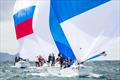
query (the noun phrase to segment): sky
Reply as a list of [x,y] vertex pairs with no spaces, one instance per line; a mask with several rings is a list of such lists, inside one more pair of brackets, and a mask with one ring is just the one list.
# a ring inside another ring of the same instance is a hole
[[[5,52],[15,54],[17,53],[19,47],[18,42],[16,39],[14,24],[13,19],[13,15],[12,17],[13,13],[13,10],[15,2],[15,0],[0,0],[0,52]],[[118,59],[116,60],[120,59],[119,57],[120,55],[120,44],[119,46],[120,42],[120,37],[119,30],[120,28],[117,28],[120,27],[120,25],[117,25],[117,27],[113,29],[116,29],[117,34],[116,35],[117,37],[115,41],[114,39],[114,44],[110,54],[111,55],[106,58],[107,59],[113,59],[115,60]],[[89,33],[88,31],[90,31],[90,29],[88,30],[89,29],[84,29],[84,27],[81,27],[81,29],[82,29]],[[114,2],[119,3],[120,3],[119,0],[113,0]],[[116,4],[119,5],[115,8],[117,9],[120,5]],[[74,21],[74,23],[77,23],[77,21]],[[117,16],[120,17],[120,15]],[[119,13],[119,8],[118,11]],[[120,20],[120,18],[119,20],[118,23]],[[93,34],[95,33],[90,33]],[[118,14],[117,12],[116,14]],[[84,15],[83,16],[84,18]],[[111,29],[112,31],[112,28]]]
[[15,2],[15,0],[0,0],[0,50],[1,52],[16,53],[18,46],[18,45],[15,34],[14,24],[12,16],[14,4]]

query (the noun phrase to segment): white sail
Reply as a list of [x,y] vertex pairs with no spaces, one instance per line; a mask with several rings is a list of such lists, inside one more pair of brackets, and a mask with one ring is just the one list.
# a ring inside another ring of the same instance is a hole
[[[44,1],[40,0],[42,1],[36,0],[37,1],[31,0],[33,1],[26,1],[28,0],[24,1],[19,0],[17,1],[16,2],[13,15],[19,12],[20,10],[25,9],[31,6],[35,6],[34,15],[32,17],[32,28],[33,32],[27,35],[20,37],[18,40],[20,44],[19,51],[19,53],[21,57],[26,59],[35,60],[36,56],[42,55],[40,56],[43,56],[46,60],[47,58],[50,53],[54,53],[56,57],[58,53],[58,51],[56,47],[54,42],[53,42],[49,28],[49,16],[48,18],[49,14],[49,10],[50,2],[49,0],[48,1]],[[22,15],[21,13],[19,14],[20,16],[23,15],[28,16],[26,11],[24,14],[24,10]],[[18,35],[17,33],[15,34]],[[22,4],[22,8],[21,6]],[[18,20],[20,20],[19,18]],[[26,22],[25,24],[27,24]],[[17,30],[15,31],[17,32]]]
[[[118,1],[116,1],[112,0],[102,5],[88,11],[84,13],[74,17],[68,20],[67,20],[61,24],[62,26],[63,31],[64,31],[67,38],[68,39],[71,46],[73,50],[76,55],[77,59],[85,60],[86,59],[91,56],[95,55],[97,53],[104,51],[104,50],[108,52],[110,51],[110,47],[112,47],[115,45],[108,46],[106,45],[109,45],[109,42],[113,42],[114,44],[114,40],[116,40],[119,36],[119,16],[119,5]],[[81,50],[79,49],[82,48]]]
[[[37,2],[33,0],[30,1],[28,0],[25,1],[17,0],[14,7],[13,16],[17,15],[16,19],[17,17],[16,21],[15,18],[16,17],[12,17],[14,18],[15,27],[16,31],[16,36],[18,40],[19,44],[19,48],[18,52],[21,57],[24,58],[29,58],[23,55],[28,55],[28,53],[26,53],[28,49],[29,51],[30,49],[28,47],[26,51],[23,51],[23,48],[25,44],[28,44],[24,42],[27,40],[25,39],[29,40],[28,39],[32,38],[34,34],[32,32],[28,34],[19,35],[23,33],[21,32],[19,32],[23,30],[22,27],[24,24],[28,24],[26,22],[20,26],[20,28],[16,26],[18,25],[19,27],[19,24],[24,22],[26,20],[22,20],[20,17],[24,16],[23,19],[24,19],[25,16],[30,16],[28,15],[27,15],[27,11],[23,10],[25,9],[29,8],[27,7],[35,6]],[[33,16],[33,13],[34,15],[34,11],[31,11]],[[29,43],[29,46],[34,46],[32,44],[30,45]],[[24,33],[27,33],[25,31],[27,30],[24,30]],[[32,24],[32,22],[29,23]],[[32,18],[32,16],[31,17],[29,18]],[[21,19],[21,23],[20,21]],[[31,26],[32,28],[32,25]],[[20,29],[17,29],[18,28]]]
[[[36,10],[35,11],[33,21],[33,27],[34,33],[37,37],[37,39],[39,43],[39,44],[43,49],[46,53],[43,54],[47,54],[46,58],[49,54],[50,53],[54,53],[55,56],[59,55],[57,54],[59,53],[54,41],[51,34],[49,24],[49,19],[50,5],[50,0],[45,1],[41,0],[37,2]],[[43,42],[38,39],[44,40],[42,41],[46,42],[45,45],[42,43]],[[44,45],[41,45],[42,44]]]

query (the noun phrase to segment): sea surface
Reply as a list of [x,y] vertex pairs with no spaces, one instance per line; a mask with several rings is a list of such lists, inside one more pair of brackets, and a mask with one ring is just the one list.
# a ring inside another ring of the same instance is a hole
[[[43,69],[36,68],[34,62],[31,62],[31,66],[30,68],[22,69],[13,67],[14,63],[12,62],[0,62],[0,80],[120,80],[120,61],[96,61],[92,62],[92,64],[93,72],[98,74],[102,74],[103,76],[101,78],[87,77],[64,77],[50,76],[52,75],[48,76],[48,75],[46,76],[47,72],[46,71],[47,70],[41,70]],[[46,72],[46,73],[42,74],[41,73],[42,71]]]

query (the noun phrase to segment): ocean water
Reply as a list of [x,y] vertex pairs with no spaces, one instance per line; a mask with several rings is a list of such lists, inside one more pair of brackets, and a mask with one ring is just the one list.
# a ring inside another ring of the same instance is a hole
[[[58,77],[50,75],[48,77],[46,70],[47,69],[44,69],[36,68],[34,63],[32,61],[31,63],[31,67],[29,68],[23,69],[12,67],[14,64],[13,62],[0,62],[0,80],[120,80],[120,61],[96,61],[92,62],[92,68],[94,69],[93,72],[98,74],[102,74],[103,76],[99,78],[89,77]],[[44,72],[44,74],[42,73],[40,72]]]

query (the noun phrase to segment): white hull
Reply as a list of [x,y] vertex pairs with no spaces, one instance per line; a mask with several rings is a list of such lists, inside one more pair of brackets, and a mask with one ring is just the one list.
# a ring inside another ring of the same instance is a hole
[[93,77],[98,78],[102,76],[98,74],[94,74],[92,71],[92,68],[89,66],[85,66],[81,65],[79,66],[71,66],[70,68],[60,69],[60,67],[54,67],[56,66],[52,67],[48,67],[47,70],[48,73],[53,76],[64,77],[73,77],[77,76],[82,77]]
[[[99,78],[103,75],[96,74],[91,71],[93,71],[92,68],[93,67],[81,65],[75,66],[75,65],[68,68],[62,69],[60,69],[60,65],[58,64],[54,66],[49,66],[46,64],[45,63],[42,67],[38,67],[39,70],[42,69],[40,70],[45,69],[46,70],[45,75],[47,71],[47,76],[49,76],[50,74],[50,76],[65,77],[77,77],[75,76],[84,77],[92,77]],[[23,61],[20,61],[16,63],[15,66],[15,67],[20,68],[26,68],[30,66],[31,65],[27,62]],[[37,75],[42,75],[38,73],[37,73]],[[34,67],[34,68],[38,69],[35,67]]]
[[15,67],[20,68],[26,68],[30,66],[30,63],[25,61],[20,61],[16,63],[15,62]]

